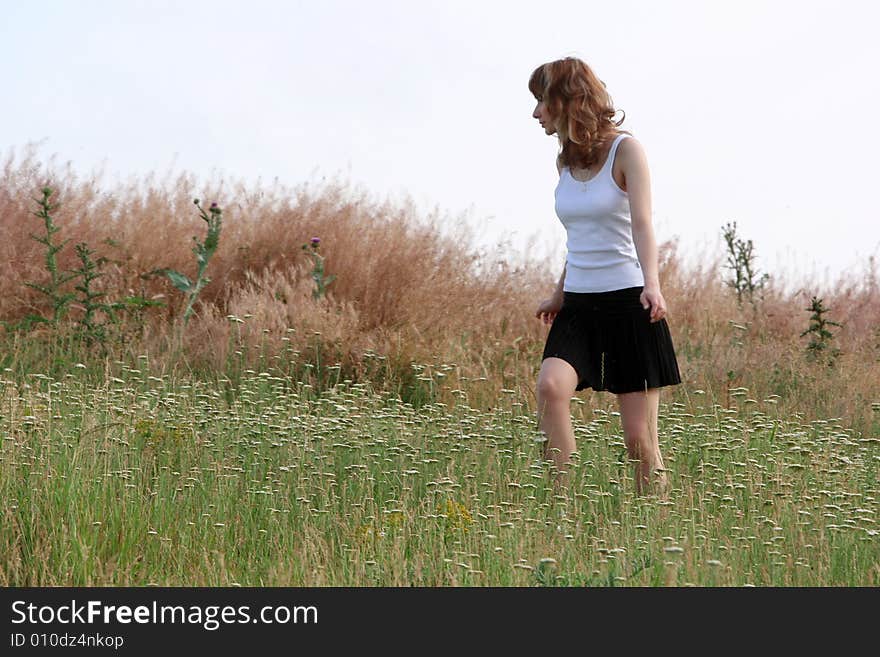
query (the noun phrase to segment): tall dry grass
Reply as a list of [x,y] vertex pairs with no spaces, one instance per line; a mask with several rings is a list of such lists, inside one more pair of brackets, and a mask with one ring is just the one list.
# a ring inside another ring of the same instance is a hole
[[[296,186],[252,185],[221,179],[202,183],[188,173],[138,179],[108,188],[98,176],[86,177],[37,157],[35,148],[25,148],[21,156],[7,156],[0,177],[0,319],[9,322],[42,310],[43,299],[24,282],[45,280],[42,247],[29,237],[40,228],[31,214],[41,187],[57,188],[59,238],[72,241],[58,259],[62,269],[75,267],[72,245],[83,240],[111,261],[101,282],[111,299],[133,294],[166,301],[168,305],[148,312],[135,340],[124,345],[127,355],[149,354],[153,362],[173,368],[182,358],[191,369],[222,372],[234,358],[282,367],[292,360],[339,364],[344,376],[376,379],[377,384],[421,381],[432,390],[437,376],[445,380],[441,400],[453,403],[462,398],[474,407],[497,405],[510,391],[526,404],[534,404],[534,386],[547,329],[534,318],[534,310],[558,280],[560,266],[524,252],[511,262],[500,250],[480,253],[465,222],[442,215],[421,216],[410,203],[381,201],[340,181]],[[734,293],[724,285],[720,259],[686,264],[675,241],[661,244],[661,281],[684,382],[663,395],[688,406],[697,394],[727,404],[730,388],[746,387],[755,399],[776,398],[780,409],[813,417],[838,417],[857,431],[880,432],[880,286],[874,261],[867,261],[863,275],[841,278],[824,289],[812,283],[788,292],[784,281],[773,277],[759,302],[738,307]],[[224,208],[224,226],[219,248],[207,271],[213,281],[202,291],[195,315],[179,343],[174,328],[183,306],[181,295],[163,278],[143,275],[160,267],[193,272],[192,237],[203,231],[192,198],[218,202]],[[842,352],[833,367],[811,362],[806,355],[809,298],[813,293],[823,297],[833,320],[841,323],[833,342]],[[320,237],[326,270],[336,276],[325,299],[312,299],[311,262],[299,247],[313,236]],[[587,408],[614,405],[613,395],[586,391]],[[5,334],[7,352],[27,338]]]

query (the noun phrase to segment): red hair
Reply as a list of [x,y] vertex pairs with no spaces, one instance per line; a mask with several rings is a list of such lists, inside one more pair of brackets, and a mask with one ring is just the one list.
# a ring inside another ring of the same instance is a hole
[[619,132],[632,133],[615,129],[623,123],[626,114],[617,122],[612,119],[616,113],[604,82],[599,79],[588,65],[578,58],[568,57],[541,65],[531,73],[528,86],[530,91],[539,101],[543,100],[550,115],[556,123],[556,132],[560,142],[560,162],[564,166],[588,169],[598,164],[599,158]]

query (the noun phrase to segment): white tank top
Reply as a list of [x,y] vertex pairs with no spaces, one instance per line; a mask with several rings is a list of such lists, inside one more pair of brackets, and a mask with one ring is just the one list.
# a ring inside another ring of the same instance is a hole
[[602,292],[644,285],[644,279],[632,238],[632,229],[628,195],[618,187],[612,176],[614,158],[620,142],[630,135],[620,134],[614,141],[602,169],[588,182],[580,182],[572,177],[568,167],[562,169],[555,193],[555,210],[567,233],[566,274],[562,290],[572,292]]

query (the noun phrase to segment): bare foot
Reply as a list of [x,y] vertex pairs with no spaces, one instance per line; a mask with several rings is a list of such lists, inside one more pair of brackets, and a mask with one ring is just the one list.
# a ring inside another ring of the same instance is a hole
[[646,487],[645,493],[652,496],[656,496],[661,500],[665,501],[668,500],[669,486],[668,480],[665,469],[661,468],[656,468],[652,474],[652,480]]

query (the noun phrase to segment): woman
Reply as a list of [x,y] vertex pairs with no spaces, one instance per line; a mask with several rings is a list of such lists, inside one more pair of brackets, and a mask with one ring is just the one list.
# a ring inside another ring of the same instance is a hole
[[569,414],[570,401],[576,391],[589,387],[614,393],[617,397],[624,437],[630,458],[635,461],[636,492],[664,491],[667,485],[657,432],[659,388],[682,382],[666,320],[667,307],[659,286],[657,247],[653,231],[649,169],[642,145],[613,121],[615,111],[604,84],[583,61],[571,57],[541,65],[530,76],[529,89],[538,101],[533,114],[548,135],[556,134],[561,148],[556,163],[560,176],[555,195],[555,209],[567,232],[567,262],[552,297],[540,303],[535,316],[550,324],[537,383],[538,425],[545,438],[545,458],[553,460],[561,480],[565,480],[566,466],[576,445]]

